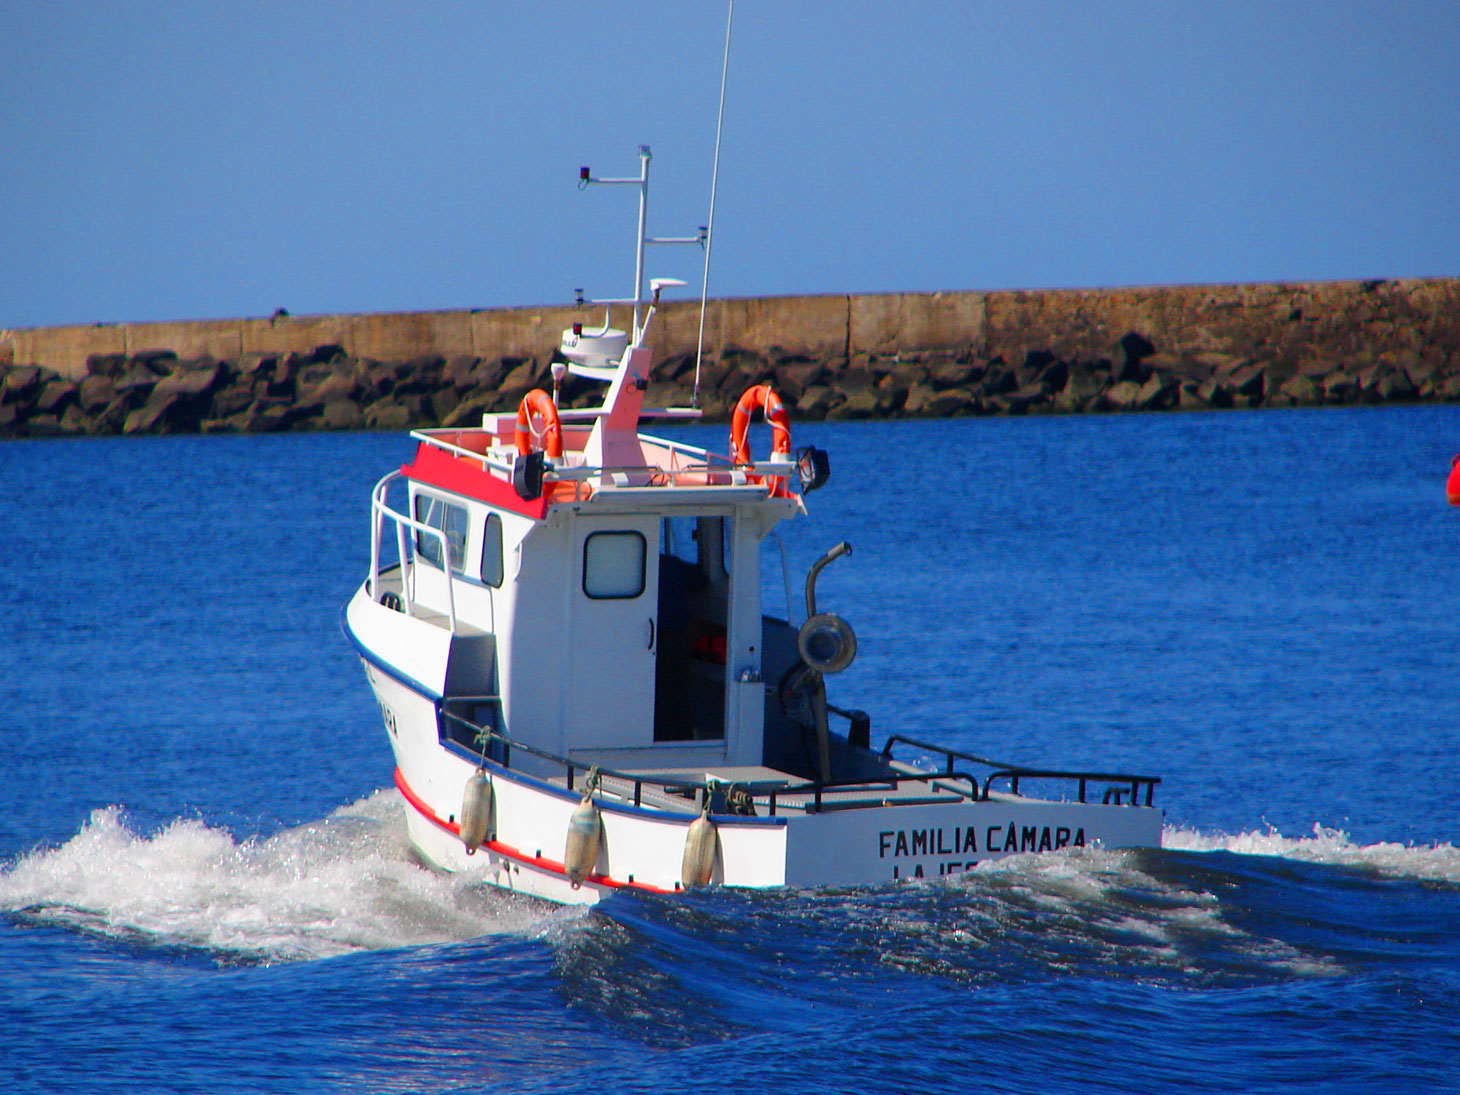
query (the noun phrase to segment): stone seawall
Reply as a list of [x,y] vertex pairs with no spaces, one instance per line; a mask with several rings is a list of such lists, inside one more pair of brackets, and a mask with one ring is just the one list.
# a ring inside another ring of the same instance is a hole
[[[708,418],[724,418],[746,386],[769,380],[801,419],[1190,409],[1409,401],[1460,401],[1460,278],[1381,281],[1021,292],[843,295],[710,301],[699,400]],[[577,319],[596,324],[601,317],[569,307],[384,315],[303,317],[64,327],[0,332],[0,436],[379,428],[472,423],[485,411],[513,409],[530,387],[547,386],[560,332]],[[653,405],[687,404],[693,392],[698,306],[681,301],[664,307],[652,331],[657,363],[648,398]],[[570,378],[562,398],[575,406],[592,400],[593,385]]]

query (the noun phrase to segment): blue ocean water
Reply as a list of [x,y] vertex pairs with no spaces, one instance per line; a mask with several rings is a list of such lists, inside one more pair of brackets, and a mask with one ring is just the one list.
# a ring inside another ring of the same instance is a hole
[[[797,592],[807,564],[841,538],[855,549],[823,574],[819,601],[857,627],[860,657],[834,684],[833,699],[871,712],[874,739],[897,730],[1028,763],[1111,766],[1163,775],[1164,849],[1012,857],[960,877],[861,890],[698,893],[676,901],[623,892],[592,911],[556,908],[420,869],[408,855],[384,730],[337,617],[366,566],[369,487],[412,452],[405,436],[360,434],[14,442],[0,446],[5,555],[0,562],[0,753],[12,793],[0,818],[0,1074],[8,1091],[363,1092],[654,1090],[671,1084],[804,1091],[1460,1091],[1460,797],[1456,793],[1460,664],[1454,593],[1460,514],[1444,504],[1443,481],[1460,440],[1460,407],[804,425],[795,434],[832,452],[833,479],[784,537]],[[722,429],[680,431],[721,449]]]

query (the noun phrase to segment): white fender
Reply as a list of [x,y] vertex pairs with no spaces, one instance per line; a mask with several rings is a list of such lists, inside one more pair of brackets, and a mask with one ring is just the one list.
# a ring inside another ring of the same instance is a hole
[[712,877],[718,850],[718,830],[705,812],[690,824],[686,837],[682,863],[681,881],[684,888],[689,889],[708,885]]
[[593,870],[597,861],[601,839],[602,823],[600,814],[593,804],[591,796],[586,793],[569,820],[564,858],[565,871],[574,888],[578,888]]
[[468,780],[465,786],[459,824],[459,833],[469,855],[474,853],[486,839],[491,827],[494,799],[492,786],[483,769],[478,769]]

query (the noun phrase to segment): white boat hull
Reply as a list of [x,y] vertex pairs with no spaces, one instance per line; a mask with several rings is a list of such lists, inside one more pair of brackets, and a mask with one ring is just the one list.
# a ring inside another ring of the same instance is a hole
[[[1084,847],[1159,846],[1163,816],[1159,809],[1032,801],[995,801],[957,806],[887,807],[773,819],[714,816],[720,844],[711,884],[750,887],[872,886],[901,880],[959,874],[984,861],[1019,854],[1043,854]],[[407,828],[414,846],[428,862],[447,871],[478,873],[489,884],[563,903],[593,903],[621,887],[670,894],[679,892],[682,857],[692,813],[670,818],[603,810],[604,842],[593,874],[581,887],[570,884],[562,861],[569,818],[578,800],[519,784],[507,773],[489,768],[501,831],[473,856],[467,852],[447,803],[434,807],[418,795],[397,769],[397,783],[405,798]],[[452,774],[463,787],[474,767],[451,757]]]
[[[564,861],[569,819],[581,800],[583,769],[574,790],[468,754],[462,747],[442,744],[437,696],[430,684],[385,663],[368,643],[372,627],[399,626],[400,614],[373,604],[362,590],[347,609],[346,628],[360,649],[365,672],[380,705],[396,761],[395,781],[403,796],[409,836],[423,858],[440,869],[476,874],[491,885],[564,903],[593,903],[621,887],[670,894],[680,891],[683,856],[690,825],[699,814],[689,800],[677,811],[634,805],[628,788],[601,789],[593,796],[603,823],[597,863],[581,886],[570,882]],[[710,883],[746,887],[858,886],[961,873],[984,861],[1014,854],[1043,854],[1081,847],[1159,846],[1164,814],[1154,807],[1049,801],[995,793],[980,802],[963,799],[883,805],[874,787],[859,799],[842,799],[820,811],[782,806],[770,817],[762,800],[758,816],[712,815],[719,841]],[[480,764],[491,781],[494,805],[486,843],[470,854],[458,830],[465,786]]]

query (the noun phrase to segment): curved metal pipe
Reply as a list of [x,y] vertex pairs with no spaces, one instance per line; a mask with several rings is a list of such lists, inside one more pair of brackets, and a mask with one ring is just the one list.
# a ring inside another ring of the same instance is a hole
[[[818,747],[818,763],[820,779],[824,783],[832,780],[825,684],[823,674],[813,669],[811,676],[814,683],[813,688],[812,703]],[[842,541],[827,552],[809,569],[805,587],[805,593],[808,621],[817,615],[815,589],[820,572],[829,564],[840,557],[852,553],[850,542]]]
[[817,614],[815,595],[815,585],[821,571],[830,563],[843,555],[848,555],[852,553],[852,548],[849,542],[843,541],[831,549],[809,568],[805,589],[805,594],[808,620]]

